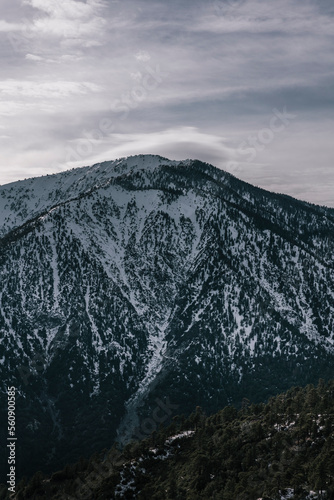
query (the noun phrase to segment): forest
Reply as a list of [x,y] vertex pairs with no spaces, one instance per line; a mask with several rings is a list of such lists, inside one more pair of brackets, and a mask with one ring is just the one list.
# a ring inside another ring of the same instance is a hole
[[[286,392],[271,398],[266,404],[252,404],[248,399],[244,399],[240,408],[227,406],[217,413],[207,417],[199,406],[187,419],[183,415],[174,417],[168,426],[161,428],[142,441],[131,441],[122,450],[115,445],[110,449],[101,450],[88,459],[82,459],[47,477],[38,471],[31,479],[23,478],[17,486],[16,499],[88,499],[95,500],[123,498],[127,499],[150,500],[278,500],[293,499],[297,500],[334,499],[334,445],[333,426],[334,404],[334,381],[325,382],[322,378],[316,386],[310,384],[303,388],[295,386]],[[9,498],[4,484],[0,495],[1,499]]]

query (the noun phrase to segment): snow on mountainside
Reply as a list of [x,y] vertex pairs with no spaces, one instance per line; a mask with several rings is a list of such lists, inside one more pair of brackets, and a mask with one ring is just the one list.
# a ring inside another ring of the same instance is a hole
[[0,364],[3,395],[7,385],[17,385],[21,400],[19,404],[22,448],[28,450],[31,443],[37,443],[38,453],[30,467],[36,470],[42,466],[53,468],[111,443],[117,432],[121,442],[131,438],[141,426],[144,417],[153,413],[158,401],[171,400],[182,414],[201,404],[207,411],[215,411],[227,403],[238,403],[245,397],[258,401],[294,384],[333,376],[334,344],[334,210],[305,203],[253,187],[214,167],[195,160],[171,161],[161,157],[140,155],[0,187],[0,327],[1,331]]
[[88,167],[79,168],[52,175],[41,177],[32,178],[24,181],[14,182],[0,187],[0,236],[15,227],[20,225],[44,212],[48,212],[51,208],[108,183],[112,179],[121,175],[127,175],[134,169],[144,168],[146,172],[151,171],[163,164],[175,165],[176,163],[157,156],[146,157],[142,155],[138,157],[128,157],[126,164],[123,159],[105,162]]

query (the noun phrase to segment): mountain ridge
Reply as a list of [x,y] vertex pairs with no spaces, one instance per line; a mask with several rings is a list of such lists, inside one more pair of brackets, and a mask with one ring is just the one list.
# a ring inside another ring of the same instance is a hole
[[[83,178],[87,173],[91,174],[95,171],[101,170],[102,174],[110,174],[102,183],[93,185],[86,183],[83,190],[77,191],[77,196],[89,195],[91,190],[103,188],[104,184],[133,172],[133,168],[137,168],[137,172],[144,171],[148,169],[136,164],[128,169],[127,161],[135,161],[138,159],[152,158],[157,158],[162,166],[168,167],[173,166],[192,167],[201,164],[202,168],[209,169],[211,173],[217,175],[208,176],[208,180],[218,181],[218,177],[222,177],[225,181],[232,180],[238,183],[259,194],[270,194],[271,197],[280,199],[284,198],[294,204],[301,203],[310,210],[318,208],[323,209],[326,215],[328,214],[332,216],[334,221],[334,208],[318,205],[305,201],[296,199],[289,195],[280,193],[273,193],[260,187],[251,184],[245,181],[241,181],[231,174],[204,162],[189,159],[181,161],[167,159],[158,155],[136,155],[122,158],[112,161],[106,161],[95,164],[90,167],[81,167],[58,173],[41,176],[13,182],[0,186],[0,197],[4,198],[6,192],[10,191],[15,187],[19,187],[19,193],[22,191],[25,185],[32,185],[43,181],[49,183],[54,179],[61,180],[79,173],[84,174],[77,179],[77,183],[83,182]],[[61,205],[62,201],[58,200],[54,205],[50,205],[45,211],[39,212],[40,216],[45,215],[48,211]],[[72,197],[62,202],[69,202],[76,199],[76,195]],[[231,189],[231,182],[226,182],[225,187]],[[1,213],[6,207],[0,205]],[[116,171],[111,171],[111,166]],[[125,169],[121,171],[122,166]],[[74,178],[73,184],[76,182]],[[232,191],[237,194],[235,190]],[[65,196],[66,190],[63,194]],[[70,185],[67,190],[72,186]]]

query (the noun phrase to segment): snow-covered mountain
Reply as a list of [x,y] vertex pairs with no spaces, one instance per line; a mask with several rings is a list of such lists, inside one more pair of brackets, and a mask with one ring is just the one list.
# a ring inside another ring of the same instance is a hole
[[[1,391],[6,399],[6,387],[15,385],[17,389],[18,456],[24,472],[57,467],[110,445],[117,434],[121,442],[144,433],[158,421],[155,417],[167,401],[168,415],[191,412],[197,404],[210,413],[229,403],[240,403],[244,397],[256,402],[298,383],[303,384],[334,375],[334,210],[309,204],[253,187],[210,165],[194,160],[172,161],[157,156],[141,155],[39,178],[13,183],[0,187],[0,349]],[[27,456],[32,445],[35,451],[27,471]]]

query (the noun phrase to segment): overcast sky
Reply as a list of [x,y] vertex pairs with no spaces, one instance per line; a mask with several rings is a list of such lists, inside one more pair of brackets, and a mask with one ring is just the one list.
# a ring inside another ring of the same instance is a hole
[[199,158],[231,172],[239,178],[273,191],[286,193],[301,199],[334,207],[334,164],[333,160],[334,128],[334,0],[201,0],[120,0],[2,0],[0,25],[1,49],[0,106],[0,184],[134,154],[151,153],[174,159]]

